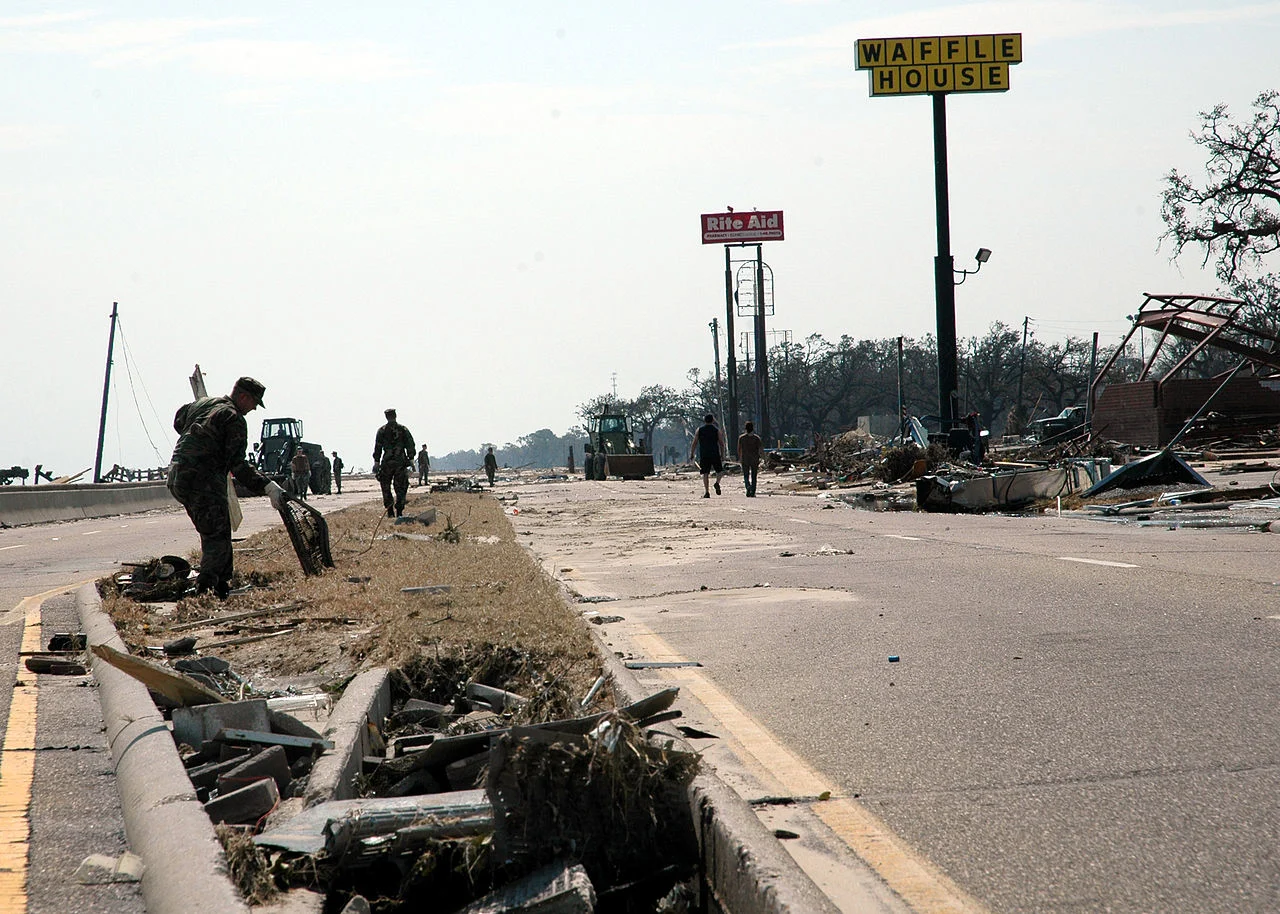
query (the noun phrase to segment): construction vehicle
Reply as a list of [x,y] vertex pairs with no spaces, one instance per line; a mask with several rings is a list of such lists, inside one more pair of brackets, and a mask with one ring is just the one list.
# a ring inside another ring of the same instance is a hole
[[640,479],[655,475],[653,455],[644,451],[643,442],[638,447],[633,439],[628,418],[622,414],[606,412],[588,421],[589,440],[584,444],[584,467],[586,478],[602,480],[615,476],[625,479]]
[[316,494],[329,494],[331,490],[331,470],[322,445],[303,441],[303,421],[290,417],[264,419],[262,423],[261,438],[254,461],[259,471],[288,490],[291,473],[290,461],[299,447],[307,455],[311,469],[309,489]]

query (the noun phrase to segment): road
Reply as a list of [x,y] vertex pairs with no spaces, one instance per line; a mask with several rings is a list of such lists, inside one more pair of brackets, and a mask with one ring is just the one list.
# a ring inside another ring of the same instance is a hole
[[[0,760],[0,914],[58,914],[69,911],[133,914],[144,909],[137,885],[85,886],[74,880],[75,870],[88,854],[119,855],[127,849],[110,753],[103,737],[101,716],[91,676],[37,676],[25,670],[18,652],[43,649],[55,631],[76,632],[80,626],[71,594],[81,584],[121,570],[121,563],[167,554],[186,555],[199,546],[198,537],[181,508],[146,514],[0,529],[0,722],[4,722],[4,740]],[[312,496],[312,504],[326,512],[373,498],[378,485],[371,479],[345,480],[343,495]],[[242,500],[244,520],[235,537],[239,538],[281,522],[264,498]]]
[[800,802],[759,807],[766,823],[798,835],[785,844],[845,910],[1047,912],[1280,911],[1280,709],[1280,584],[1275,562],[1280,537],[1263,533],[1142,527],[1060,517],[954,516],[855,510],[824,493],[787,494],[773,477],[761,479],[761,498],[743,498],[740,478],[725,479],[725,496],[703,501],[697,476],[636,482],[543,482],[515,487],[519,537],[571,591],[596,601],[580,606],[609,618],[604,637],[625,659],[700,664],[638,671],[653,686],[680,684],[687,724],[716,737],[692,739],[737,790],[750,799],[791,796]]

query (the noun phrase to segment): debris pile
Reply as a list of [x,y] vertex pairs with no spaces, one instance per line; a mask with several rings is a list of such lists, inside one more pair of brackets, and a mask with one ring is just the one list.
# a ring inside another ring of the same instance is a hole
[[[570,695],[534,656],[509,648],[481,645],[463,654],[419,660],[390,674],[390,712],[382,718],[361,713],[349,733],[322,722],[330,707],[326,693],[261,695],[223,659],[195,653],[196,639],[185,636],[137,656],[96,645],[92,653],[144,683],[170,719],[175,743],[196,795],[217,827],[241,892],[254,904],[296,887],[325,895],[327,908],[337,910],[359,897],[376,913],[431,909],[488,911],[523,910],[529,898],[555,897],[558,911],[659,911],[665,896],[690,892],[684,883],[695,876],[696,845],[686,789],[699,768],[697,755],[646,728],[679,713],[670,710],[678,691],[670,688],[620,710],[585,713],[605,695],[602,676],[585,697]],[[339,759],[352,753],[353,765],[333,789],[316,782],[321,758]],[[168,630],[222,625],[244,613],[171,625]]]

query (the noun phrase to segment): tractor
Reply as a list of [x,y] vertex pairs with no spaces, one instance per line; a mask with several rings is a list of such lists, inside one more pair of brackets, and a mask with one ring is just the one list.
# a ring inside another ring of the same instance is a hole
[[586,479],[602,480],[615,476],[630,480],[655,475],[653,455],[644,451],[643,440],[638,447],[632,437],[629,420],[623,414],[607,412],[588,421],[589,440],[584,444],[584,467]]
[[262,420],[261,443],[257,447],[255,462],[259,470],[270,479],[288,488],[288,480],[291,474],[290,462],[296,450],[300,447],[308,457],[311,469],[309,490],[316,494],[329,494],[331,490],[331,469],[322,445],[303,441],[303,422],[299,419],[286,417]]

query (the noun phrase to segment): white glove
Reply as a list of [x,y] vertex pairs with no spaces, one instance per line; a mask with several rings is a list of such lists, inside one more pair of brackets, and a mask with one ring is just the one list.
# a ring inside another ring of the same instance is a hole
[[286,492],[281,486],[273,481],[269,481],[264,492],[269,498],[272,505],[276,510],[280,511],[285,503]]

